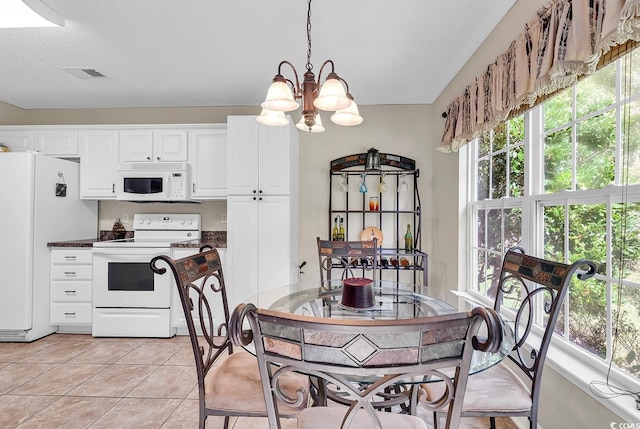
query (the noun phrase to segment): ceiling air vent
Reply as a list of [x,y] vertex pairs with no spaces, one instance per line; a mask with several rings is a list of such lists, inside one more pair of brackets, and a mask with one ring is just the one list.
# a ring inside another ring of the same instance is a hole
[[78,78],[85,79],[99,78],[106,77],[101,73],[93,68],[71,67],[63,67],[62,69],[67,72]]

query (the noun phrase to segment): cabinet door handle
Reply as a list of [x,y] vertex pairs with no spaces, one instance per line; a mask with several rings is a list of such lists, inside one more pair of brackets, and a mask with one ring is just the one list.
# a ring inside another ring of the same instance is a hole
[[157,157],[157,160],[160,161],[160,157]]
[[196,190],[196,185],[194,182],[192,185],[192,192],[196,193],[195,192]]
[[254,195],[253,200],[255,201],[257,199]]
[[151,158],[147,156],[146,159],[148,160],[152,159]]
[[74,290],[65,290],[65,292],[64,290],[65,294],[70,295],[75,295],[76,293],[76,291]]
[[76,256],[74,255],[65,255],[64,258],[66,260],[71,260],[75,261],[76,260]]
[[69,277],[73,277],[76,276],[76,272],[69,271],[65,271],[64,274]]
[[76,315],[76,313],[74,312],[65,312],[64,315],[66,317],[75,317]]
[[262,199],[262,197],[257,198],[261,201]]
[[259,190],[260,195],[263,191],[261,190]]
[[257,191],[254,189],[252,192],[255,194]]
[[112,184],[112,193],[115,193],[115,184]]

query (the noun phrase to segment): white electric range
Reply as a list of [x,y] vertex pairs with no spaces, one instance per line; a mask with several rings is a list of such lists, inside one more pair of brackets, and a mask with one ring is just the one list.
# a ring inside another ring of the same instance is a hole
[[158,337],[167,338],[175,335],[176,331],[172,326],[171,317],[171,299],[174,282],[169,273],[162,275],[154,274],[150,267],[150,260],[160,254],[171,256],[171,244],[177,242],[200,239],[201,235],[201,214],[135,214],[133,219],[134,225],[134,238],[96,242],[93,246],[93,302],[92,335],[98,337]]

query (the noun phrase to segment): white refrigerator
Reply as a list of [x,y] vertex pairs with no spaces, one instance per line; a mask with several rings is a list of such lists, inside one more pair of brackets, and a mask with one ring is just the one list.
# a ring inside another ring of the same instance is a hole
[[79,164],[70,160],[59,159],[32,152],[0,152],[0,341],[30,342],[56,331],[57,327],[49,324],[50,276],[50,260],[48,242],[96,238],[97,234],[98,207],[96,201],[80,200]]

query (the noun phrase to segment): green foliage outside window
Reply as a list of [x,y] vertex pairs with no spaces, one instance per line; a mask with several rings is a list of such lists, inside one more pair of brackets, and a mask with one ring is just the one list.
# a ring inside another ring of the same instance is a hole
[[[617,74],[616,63],[608,66],[544,103],[541,107],[543,155],[541,191],[544,257],[556,261],[587,259],[597,262],[599,278],[572,282],[567,301],[568,316],[563,310],[556,329],[557,333],[568,336],[567,340],[603,359],[612,356],[616,365],[635,377],[640,376],[640,202],[619,203],[624,186],[640,185],[640,53]],[[474,245],[477,264],[477,290],[494,298],[503,254],[509,248],[521,243],[523,231],[521,202],[510,203],[510,199],[532,195],[532,190],[525,189],[525,123],[523,115],[508,121],[479,138],[476,147],[476,202],[486,201],[487,205],[480,204],[475,212],[477,233]],[[586,202],[577,203],[543,197],[562,192]],[[610,200],[606,193],[588,194],[591,190],[607,190],[618,199]],[[488,200],[503,199],[504,205],[498,208]],[[607,336],[612,325],[613,342]],[[619,82],[616,76],[629,78]]]

